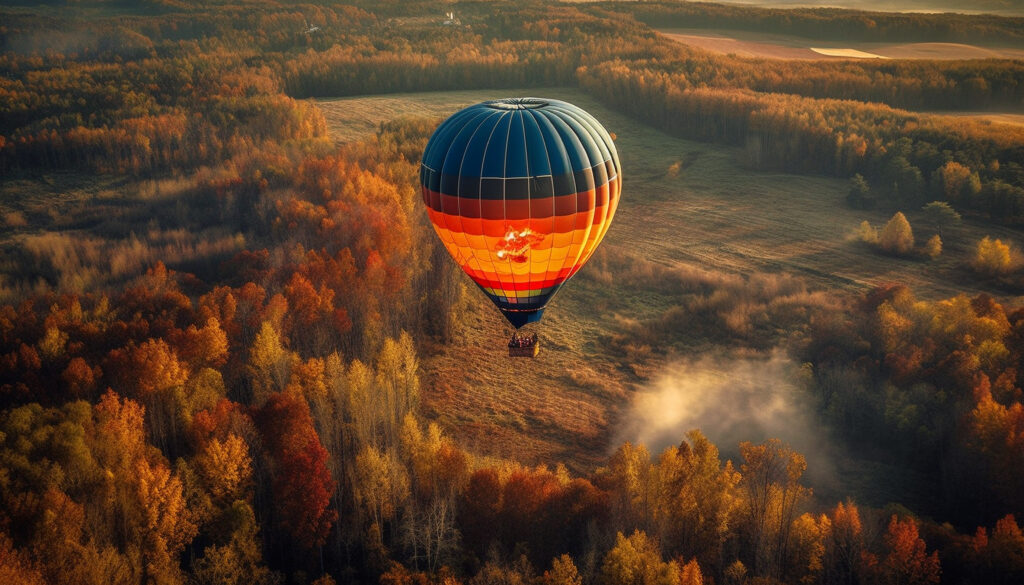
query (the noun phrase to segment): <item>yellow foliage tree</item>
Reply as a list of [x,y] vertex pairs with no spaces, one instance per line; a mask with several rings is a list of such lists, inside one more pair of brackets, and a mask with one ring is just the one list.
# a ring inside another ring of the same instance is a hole
[[1016,253],[1009,245],[1005,244],[999,239],[992,239],[986,235],[977,245],[971,265],[975,271],[988,276],[1001,276],[1011,273],[1017,268]]
[[581,585],[582,581],[577,569],[571,558],[568,555],[564,554],[552,560],[552,566],[551,570],[545,572],[543,576],[543,585]]
[[196,457],[195,464],[198,472],[203,479],[213,498],[226,502],[241,498],[241,492],[251,479],[252,471],[248,448],[244,441],[235,434],[229,434],[223,443],[214,437]]
[[655,542],[649,539],[644,532],[638,530],[626,538],[621,532],[617,533],[615,546],[609,551],[604,560],[601,571],[602,581],[605,585],[680,585],[680,570],[675,562],[665,562]]
[[180,569],[177,556],[182,550],[198,533],[198,528],[192,520],[192,515],[186,503],[181,482],[163,462],[151,463],[143,458],[136,464],[134,501],[131,506],[132,529],[141,546],[144,575],[159,583],[172,583],[179,579]]
[[868,244],[874,245],[878,243],[878,232],[869,222],[865,220],[860,225],[856,232],[857,238],[861,241]]
[[284,347],[277,329],[270,321],[264,321],[256,337],[250,350],[250,358],[248,367],[253,390],[253,404],[259,406],[263,404],[272,392],[283,390],[287,385],[291,376],[291,370],[296,357]]
[[913,249],[914,243],[914,238],[912,229],[909,222],[902,212],[897,212],[885,225],[879,234],[878,241],[878,247],[883,251],[897,255],[905,255]]

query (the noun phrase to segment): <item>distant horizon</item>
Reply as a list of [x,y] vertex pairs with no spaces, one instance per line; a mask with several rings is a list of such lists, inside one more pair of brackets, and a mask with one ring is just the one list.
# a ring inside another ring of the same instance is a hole
[[714,0],[719,3],[776,8],[836,8],[856,10],[888,12],[927,13],[993,14],[1003,16],[1024,16],[1024,2],[1017,0],[977,0],[970,9],[955,0],[903,0],[894,4],[883,0],[832,0],[828,2],[804,2],[784,0]]

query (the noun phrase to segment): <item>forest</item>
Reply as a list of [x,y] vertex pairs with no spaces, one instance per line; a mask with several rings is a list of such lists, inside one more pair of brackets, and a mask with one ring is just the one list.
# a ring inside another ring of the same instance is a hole
[[[147,2],[72,2],[0,8],[0,374],[0,583],[283,584],[654,585],[813,583],[1018,583],[1024,580],[1024,371],[1024,307],[1004,306],[985,294],[924,301],[899,284],[860,293],[810,293],[793,280],[708,278],[633,257],[608,255],[587,279],[640,283],[673,299],[663,312],[598,341],[640,364],[656,361],[687,336],[754,351],[785,341],[823,418],[846,445],[929,478],[935,502],[924,515],[914,501],[875,507],[853,501],[825,501],[806,486],[806,457],[777,439],[741,443],[733,461],[696,428],[659,453],[639,444],[610,445],[602,466],[576,473],[557,460],[537,465],[475,453],[421,413],[421,360],[428,346],[457,337],[470,290],[426,225],[417,185],[418,161],[438,119],[402,119],[382,124],[372,140],[336,145],[313,98],[444,89],[576,86],[637,120],[688,138],[740,147],[744,165],[862,181],[860,204],[888,209],[940,201],[977,220],[1014,226],[1024,221],[1024,130],[928,112],[998,110],[1024,101],[1024,66],[1020,61],[764,62],[702,52],[664,39],[645,24],[670,14],[682,26],[715,26],[832,34],[838,38],[909,38],[1023,43],[1021,18],[742,8],[697,4],[470,2],[454,5],[465,25],[442,27],[435,21],[450,4],[434,2],[264,3],[158,0]],[[114,194],[56,197],[48,192],[97,182]]]

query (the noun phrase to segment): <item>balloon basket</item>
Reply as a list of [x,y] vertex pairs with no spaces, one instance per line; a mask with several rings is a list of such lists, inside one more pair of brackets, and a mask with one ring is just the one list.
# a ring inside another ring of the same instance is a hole
[[510,357],[536,357],[539,353],[539,341],[527,347],[508,347],[508,353]]
[[519,336],[518,333],[513,335],[512,339],[508,342],[508,352],[510,357],[536,357],[539,352],[539,338],[536,333],[528,336]]

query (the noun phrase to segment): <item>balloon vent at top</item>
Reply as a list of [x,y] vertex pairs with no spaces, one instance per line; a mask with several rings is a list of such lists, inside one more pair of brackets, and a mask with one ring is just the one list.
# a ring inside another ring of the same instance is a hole
[[515,97],[479,103],[455,113],[438,127],[427,144],[420,169],[422,193],[432,225],[451,256],[516,327],[539,320],[544,308],[558,289],[586,263],[609,228],[619,200],[622,179],[618,155],[608,132],[589,113],[564,101],[531,97]]
[[502,110],[510,110],[533,109],[540,108],[548,105],[548,100],[536,98],[505,98],[484,103],[489,107]]

